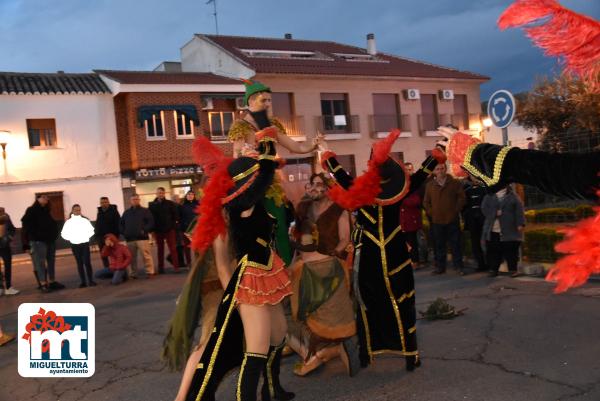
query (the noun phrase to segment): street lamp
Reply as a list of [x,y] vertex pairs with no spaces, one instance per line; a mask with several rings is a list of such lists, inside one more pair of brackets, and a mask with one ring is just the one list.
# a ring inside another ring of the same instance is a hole
[[488,130],[490,129],[493,124],[492,120],[488,117],[485,117],[482,122],[484,127]]
[[491,119],[492,118],[486,117],[481,121],[484,128],[481,132],[481,138],[483,142],[485,140],[484,135],[484,131],[487,133],[485,134],[489,133],[491,126],[492,128],[493,123]]
[[11,131],[5,130],[0,130],[0,145],[2,148],[2,156],[5,161],[6,159],[6,146],[8,142],[10,137]]

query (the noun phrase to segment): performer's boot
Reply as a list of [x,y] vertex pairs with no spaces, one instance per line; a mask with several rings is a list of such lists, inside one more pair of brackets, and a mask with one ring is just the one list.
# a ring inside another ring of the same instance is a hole
[[240,370],[236,395],[236,401],[257,401],[257,390],[261,372],[263,372],[267,361],[268,355],[246,352],[244,355],[244,359]]
[[421,366],[421,362],[418,353],[417,355],[411,356],[407,356],[405,357],[406,361],[406,370],[410,372],[414,371],[415,369],[416,368]]
[[270,346],[269,350],[268,359],[264,372],[263,378],[264,378],[262,390],[262,401],[269,401],[273,400],[286,401],[292,400],[295,396],[295,393],[284,390],[281,385],[279,380],[280,370],[281,356],[285,341],[278,346]]

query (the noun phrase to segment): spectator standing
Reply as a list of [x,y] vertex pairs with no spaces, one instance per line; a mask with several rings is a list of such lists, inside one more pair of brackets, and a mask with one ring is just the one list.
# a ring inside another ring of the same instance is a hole
[[139,195],[135,194],[130,198],[131,207],[123,212],[120,222],[120,232],[125,238],[132,257],[130,270],[128,273],[129,277],[133,279],[137,278],[137,256],[139,250],[142,253],[146,274],[151,276],[156,274],[150,247],[150,233],[154,225],[154,220],[152,214],[148,209],[141,206]]
[[55,242],[59,234],[57,221],[51,216],[49,198],[43,194],[38,194],[35,201],[26,211],[21,220],[22,224],[23,236],[28,243],[24,245],[24,249],[30,250],[33,264],[35,269],[37,278],[40,283],[40,291],[45,292],[66,288],[65,286],[55,280],[55,261],[56,247]]
[[[190,190],[186,194],[185,198],[181,204],[179,226],[182,233],[186,233],[194,220],[196,216],[196,210],[199,204],[194,191]],[[183,235],[183,239],[184,247],[183,251],[184,255],[185,265],[191,267],[191,256],[190,241],[187,236]]]
[[[181,224],[179,220],[175,227],[176,235],[176,246],[179,266],[186,266],[185,262],[184,249],[185,246],[184,241],[184,232],[181,228]],[[176,194],[174,194],[171,199],[175,205],[179,219],[181,218],[181,213],[182,199]],[[170,262],[168,263],[174,264],[170,255],[166,259]]]
[[105,236],[105,244],[101,252],[102,256],[108,258],[110,263],[109,268],[112,272],[112,284],[117,285],[123,282],[127,277],[127,268],[130,264],[132,259],[132,255],[128,247],[121,244],[116,236],[110,233]]
[[12,287],[12,258],[11,243],[16,231],[16,230],[11,220],[9,215],[5,213],[5,209],[0,206],[0,256],[2,260],[4,275],[0,270],[0,295],[4,294],[9,295],[17,295],[20,291]]
[[154,220],[154,226],[152,231],[157,245],[158,253],[158,274],[164,274],[164,246],[166,241],[171,257],[171,261],[175,272],[179,272],[179,260],[176,247],[176,229],[179,219],[177,205],[173,202],[165,198],[165,189],[162,187],[158,187],[156,193],[156,197],[154,201],[150,202],[149,208]]
[[488,263],[490,270],[490,276],[497,276],[500,265],[505,259],[512,277],[519,276],[518,268],[519,248],[522,241],[525,222],[524,209],[521,201],[512,190],[511,186],[506,186],[498,191],[494,194],[489,194],[484,197],[481,207],[482,212],[485,216],[485,220],[483,228],[483,235],[486,242],[486,247]]
[[469,231],[470,235],[471,248],[473,256],[477,263],[477,267],[476,271],[484,271],[488,270],[486,265],[485,258],[482,248],[482,233],[484,221],[484,217],[481,211],[481,204],[487,192],[486,188],[476,179],[469,175],[464,182],[464,187],[466,202],[463,212],[464,228]]
[[417,268],[420,263],[419,254],[418,235],[418,231],[422,229],[422,215],[421,211],[422,199],[418,190],[413,192],[401,201],[399,221],[402,230],[410,250],[410,255],[412,266],[413,268]]
[[[115,235],[118,239],[119,235],[119,227],[120,215],[116,205],[110,204],[109,198],[105,196],[100,198],[100,206],[98,207],[95,228],[95,238],[100,250],[104,247],[104,237],[109,233]],[[102,257],[103,268],[109,268],[109,261],[107,257]]]
[[431,220],[431,231],[433,235],[435,262],[435,269],[433,274],[442,274],[446,272],[447,244],[450,243],[453,266],[461,275],[465,274],[462,257],[459,214],[465,203],[465,194],[461,182],[447,173],[447,168],[445,164],[437,164],[433,171],[434,178],[426,185],[424,207]]
[[70,217],[65,223],[61,232],[63,238],[71,243],[71,250],[76,260],[78,273],[80,278],[80,283],[79,288],[83,288],[89,286],[97,286],[93,280],[93,276],[90,253],[90,240],[94,235],[94,228],[89,220],[85,217],[81,215],[81,207],[77,204],[73,204]]

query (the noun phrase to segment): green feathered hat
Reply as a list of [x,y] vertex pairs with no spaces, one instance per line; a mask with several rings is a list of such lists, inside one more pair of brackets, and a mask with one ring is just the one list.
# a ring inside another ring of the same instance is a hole
[[257,93],[264,92],[271,92],[271,89],[262,83],[258,81],[254,81],[246,79],[242,79],[245,86],[244,104],[247,106],[248,104],[248,99],[253,95]]

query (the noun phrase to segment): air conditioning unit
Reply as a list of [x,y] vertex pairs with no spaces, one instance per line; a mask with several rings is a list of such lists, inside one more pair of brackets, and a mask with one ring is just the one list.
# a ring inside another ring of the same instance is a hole
[[440,100],[453,100],[454,98],[454,91],[449,89],[439,90],[439,96]]
[[237,97],[235,98],[236,108],[238,110],[242,110],[247,108],[247,107],[244,103],[244,98],[242,97]]
[[209,97],[202,97],[201,100],[202,110],[212,110],[213,108],[213,99]]
[[406,89],[408,90],[404,90],[404,96],[406,100],[419,100],[420,98],[420,91],[417,89]]

